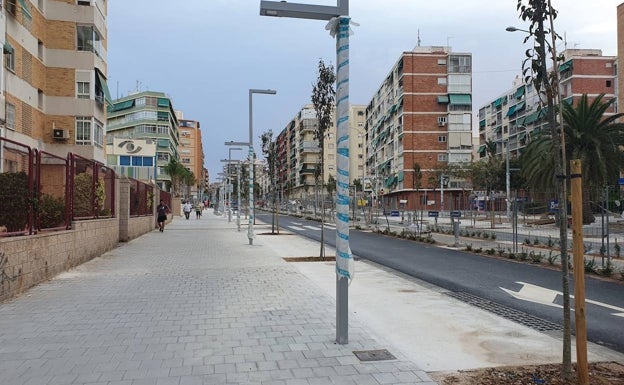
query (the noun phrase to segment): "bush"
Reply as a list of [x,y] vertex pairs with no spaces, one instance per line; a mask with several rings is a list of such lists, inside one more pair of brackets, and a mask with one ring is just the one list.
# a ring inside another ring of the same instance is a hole
[[496,251],[494,248],[489,248],[491,249],[488,249],[485,251],[487,255],[494,255]]
[[603,268],[601,269],[600,274],[605,276],[607,277],[611,277],[615,271],[614,265],[610,259],[608,259],[607,262]]
[[492,240],[495,240],[497,236],[496,237],[496,233],[491,233],[490,236]]
[[538,237],[534,238],[533,243],[535,245],[539,245],[540,242],[538,238],[536,238]]
[[[473,247],[472,248],[472,244],[467,244],[466,247],[466,251],[470,251],[468,252],[472,251]],[[623,271],[624,273],[624,270]]]
[[593,258],[590,260],[584,258],[584,269],[586,273],[592,273],[596,272],[596,267],[597,267],[596,263],[595,258]]
[[531,242],[529,238],[525,238],[524,240],[524,244],[529,245],[530,245]]
[[542,253],[536,253],[533,251],[532,250],[529,254],[529,257],[531,261],[531,263],[537,264],[541,263],[541,262],[543,258]]
[[529,256],[527,252],[524,250],[518,254],[518,256],[519,260],[524,261],[526,261],[527,260]]
[[39,207],[39,225],[41,229],[58,227],[64,225],[65,203],[63,199],[59,197],[55,197],[48,194],[43,194]]
[[0,225],[6,226],[7,232],[21,231],[27,228],[28,220],[28,215],[30,210],[30,206],[32,202],[29,198],[28,181],[28,175],[24,172],[16,173],[1,173],[0,176],[0,202],[2,202],[2,209],[0,209]]
[[548,237],[547,246],[552,248],[554,245],[554,243],[551,236]]
[[477,253],[482,253],[483,249],[480,247],[481,248],[476,248],[474,251]]
[[557,260],[560,257],[556,254],[554,254],[552,250],[550,250],[548,255],[547,260],[550,265],[554,265]]
[[617,258],[620,258],[621,252],[621,247],[618,243],[616,238],[616,240],[614,246],[615,253]]

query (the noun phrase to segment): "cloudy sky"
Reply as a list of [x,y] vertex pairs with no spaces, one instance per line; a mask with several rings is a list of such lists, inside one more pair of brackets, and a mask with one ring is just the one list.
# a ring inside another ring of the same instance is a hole
[[[108,76],[112,97],[121,97],[138,89],[165,92],[172,98],[175,109],[183,111],[185,118],[201,121],[207,168],[213,182],[223,166],[218,160],[229,157],[224,141],[248,141],[248,89],[277,89],[277,95],[255,95],[253,100],[254,140],[256,151],[260,151],[258,137],[269,129],[278,134],[305,103],[309,103],[319,59],[335,64],[335,42],[324,29],[326,21],[259,17],[259,0],[109,0],[108,5]],[[507,26],[527,27],[518,17],[515,0],[350,0],[351,19],[359,24],[350,40],[350,103],[367,104],[401,53],[416,46],[420,35],[421,46],[450,45],[455,52],[468,52],[473,54],[473,111],[510,88],[514,77],[519,74],[525,49],[522,32],[505,32]],[[589,9],[579,0],[551,0],[559,13],[554,29],[567,40],[567,48],[586,48],[601,49],[604,55],[616,55],[616,6],[624,0],[593,0]],[[336,5],[336,0],[299,0],[307,4]],[[232,158],[245,157],[247,151],[233,151]],[[562,41],[557,48],[562,51],[566,45]]]

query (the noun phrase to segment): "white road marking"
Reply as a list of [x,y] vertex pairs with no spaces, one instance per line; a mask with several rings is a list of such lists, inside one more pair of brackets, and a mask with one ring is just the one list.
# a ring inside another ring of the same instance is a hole
[[299,231],[303,231],[304,229],[304,228],[297,226],[289,226],[287,227],[293,230]]
[[[561,308],[563,306],[553,303],[558,295],[563,295],[562,292],[557,291],[531,284],[522,282],[515,282],[522,285],[522,288],[517,292],[501,287],[500,289],[517,299],[523,300],[555,307]],[[589,303],[609,309],[617,311],[617,312],[611,314],[615,316],[624,318],[624,309],[616,306],[589,299],[586,299],[586,303]],[[570,297],[573,298],[572,294]]]

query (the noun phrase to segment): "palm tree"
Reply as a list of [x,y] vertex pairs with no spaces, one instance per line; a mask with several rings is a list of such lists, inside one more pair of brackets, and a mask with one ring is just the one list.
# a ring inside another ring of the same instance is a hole
[[168,164],[164,167],[164,171],[170,176],[171,180],[171,185],[174,196],[179,196],[180,192],[180,185],[183,180],[185,175],[186,169],[183,165],[174,158],[171,158]]
[[[616,122],[624,113],[605,116],[605,112],[615,103],[615,99],[603,100],[605,95],[600,95],[590,102],[588,96],[584,93],[575,105],[563,103],[563,110],[564,128],[566,140],[566,159],[580,159],[582,164],[582,177],[585,196],[589,199],[584,199],[583,222],[588,223],[594,222],[589,203],[592,198],[590,193],[598,190],[604,186],[616,181],[624,163],[624,124]],[[547,134],[540,134],[530,141],[522,155],[523,174],[531,187],[546,190],[554,189],[554,167],[553,158],[550,153],[551,145],[551,136]]]

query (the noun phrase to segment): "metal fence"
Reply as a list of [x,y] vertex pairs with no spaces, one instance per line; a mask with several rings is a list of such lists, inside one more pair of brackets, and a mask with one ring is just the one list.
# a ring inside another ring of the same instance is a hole
[[115,173],[109,168],[100,163],[69,153],[65,158],[32,148],[24,144],[5,138],[0,138],[0,236],[25,235],[32,234],[45,230],[60,230],[71,229],[71,220],[112,217],[114,212],[114,200]]
[[0,167],[0,235],[17,235],[33,233],[33,207],[32,203],[35,189],[35,176],[34,163],[36,151],[25,145],[5,138],[0,138],[0,157],[2,161]]
[[152,210],[154,202],[154,197],[153,186],[135,179],[129,178],[130,184],[130,216],[133,217],[154,215]]
[[69,174],[72,188],[71,200],[72,218],[76,220],[83,219],[108,218],[114,216],[114,209],[115,193],[114,188],[115,174],[113,170],[96,161],[87,159],[77,155],[69,153],[71,169]]
[[69,158],[62,158],[44,151],[38,151],[36,159],[36,187],[35,227],[38,231],[45,230],[56,230],[69,229],[71,225],[70,207]]

